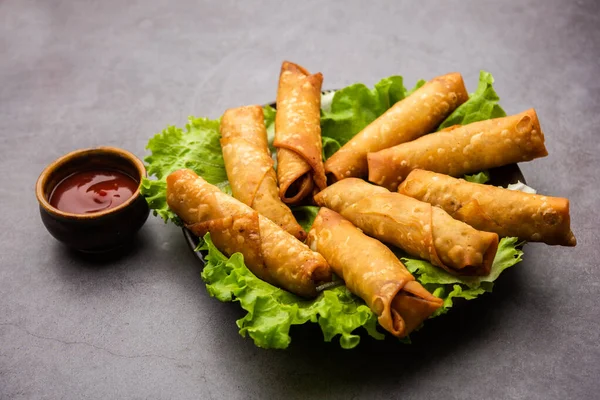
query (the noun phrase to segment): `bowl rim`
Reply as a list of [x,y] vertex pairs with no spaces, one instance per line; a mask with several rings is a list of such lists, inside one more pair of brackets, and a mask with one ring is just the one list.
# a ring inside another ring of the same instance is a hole
[[[84,219],[88,220],[95,219],[108,215],[116,213],[130,206],[137,200],[140,195],[142,179],[147,177],[147,171],[142,161],[132,153],[126,150],[120,148],[108,146],[96,146],[98,147],[80,149],[72,151],[56,159],[43,169],[36,182],[36,196],[39,204],[47,212],[56,216],[67,219],[78,220]],[[129,199],[116,207],[106,210],[98,212],[86,214],[79,214],[66,212],[62,211],[51,205],[44,194],[44,190],[51,173],[61,168],[71,161],[74,157],[94,153],[111,153],[122,157],[131,162],[139,174],[140,178],[138,187]]]

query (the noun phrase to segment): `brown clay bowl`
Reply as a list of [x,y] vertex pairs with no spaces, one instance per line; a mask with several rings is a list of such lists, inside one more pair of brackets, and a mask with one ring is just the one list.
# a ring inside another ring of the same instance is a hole
[[52,206],[49,201],[51,195],[54,189],[62,180],[76,172],[101,169],[110,169],[122,172],[132,177],[139,183],[147,175],[144,165],[138,158],[128,151],[112,147],[99,147],[74,151],[59,158],[46,167],[39,177],[36,184],[36,196],[39,203],[40,214],[43,223],[51,235],[59,241],[71,248],[84,252],[93,253],[104,253],[120,248],[130,243],[137,231],[143,226],[149,214],[149,210],[146,200],[140,193],[140,186],[127,201],[114,208],[98,212],[86,214],[75,214],[62,211]]

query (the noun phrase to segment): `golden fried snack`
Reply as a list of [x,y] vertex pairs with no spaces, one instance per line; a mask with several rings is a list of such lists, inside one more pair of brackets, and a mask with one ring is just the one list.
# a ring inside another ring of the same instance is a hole
[[396,337],[404,337],[417,327],[443,304],[442,300],[429,293],[412,275],[394,254],[381,242],[365,235],[350,222],[335,212],[326,208],[321,208],[309,233],[308,242],[312,250],[317,251],[323,255],[335,273],[342,278],[350,291],[363,299],[377,316],[380,325]]
[[167,178],[167,201],[169,206],[184,222],[187,228],[200,237],[209,232],[216,247],[229,256],[237,252],[242,253],[247,267],[260,279],[304,297],[313,297],[317,295],[316,286],[331,280],[331,271],[329,266],[321,255],[312,251],[304,244],[259,213],[210,184],[189,169],[172,172]]
[[397,190],[400,193],[442,208],[454,218],[464,222],[480,230],[496,233],[501,236],[518,237],[531,242],[542,242],[552,245],[576,246],[576,239],[570,228],[569,199],[559,198],[514,191],[489,185],[479,184],[424,170],[413,170]]
[[269,151],[263,111],[260,106],[247,106],[228,110],[222,115],[220,127],[222,151],[228,178],[234,197],[257,211],[300,240],[304,240],[307,235],[297,222],[290,209],[280,200],[273,160]]
[[273,144],[277,149],[277,176],[279,184],[279,194],[283,202],[290,204],[297,204],[313,193],[315,187],[321,190],[327,186],[323,167],[320,116],[321,87],[323,78],[321,73],[311,75],[307,70],[300,66],[289,62],[284,62],[281,69],[276,105],[277,109],[275,124],[275,139]]
[[471,173],[518,162],[527,161],[548,155],[544,142],[544,137],[535,110],[531,109],[516,115],[477,122],[462,126],[453,126],[410,142],[401,144],[384,150],[368,154],[369,181],[394,191],[413,169],[423,169],[458,177]]

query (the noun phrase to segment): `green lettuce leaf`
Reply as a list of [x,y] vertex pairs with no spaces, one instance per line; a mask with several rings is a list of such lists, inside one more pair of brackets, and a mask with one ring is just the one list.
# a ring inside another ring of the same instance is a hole
[[[254,276],[246,267],[241,254],[237,253],[228,258],[215,247],[207,234],[198,249],[208,253],[205,257],[206,263],[202,275],[210,295],[223,302],[238,301],[247,314],[236,322],[242,336],[250,336],[256,345],[263,348],[287,348],[291,342],[290,331],[291,326],[309,322],[318,323],[327,342],[339,335],[339,343],[342,348],[349,349],[359,345],[360,335],[355,331],[362,326],[369,335],[376,339],[383,339],[384,335],[377,330],[376,316],[365,304],[363,300],[351,294],[344,285],[324,290],[315,300],[307,300],[271,285]],[[457,298],[471,300],[487,292],[491,292],[493,284],[501,272],[521,261],[523,252],[517,248],[517,238],[504,238],[501,242],[489,276],[473,278],[453,276],[425,261],[403,257],[402,260],[414,276],[431,292],[444,300],[443,306],[434,313],[431,318],[447,313]],[[408,338],[404,343],[411,343]]]
[[170,220],[177,225],[181,225],[181,222],[177,215],[172,212],[167,205],[166,194],[166,182],[164,179],[160,180],[152,180],[144,178],[141,183],[140,190],[142,194],[146,198],[149,208],[153,210],[153,215],[161,217],[166,222]]
[[312,206],[296,206],[291,209],[298,222],[307,233],[309,231],[316,217],[320,207]]
[[434,295],[443,299],[443,306],[434,312],[434,314],[429,318],[434,318],[441,315],[446,314],[453,305],[453,301],[460,298],[467,300],[472,300],[485,293],[486,291],[484,287],[471,288],[467,288],[458,284],[452,285],[440,285],[436,287],[435,285],[427,285],[428,288]]
[[418,89],[424,85],[427,81],[422,79],[420,80],[418,80],[414,87],[407,92],[406,95],[407,96],[411,94]]
[[162,179],[175,170],[183,168],[189,168],[195,171],[210,183],[219,184],[227,181],[220,144],[219,120],[211,120],[204,118],[189,117],[185,130],[176,127],[170,126],[152,138],[148,143],[147,148],[153,153],[145,158],[148,168],[148,174]]
[[175,214],[168,208],[166,200],[166,178],[171,172],[183,168],[188,168],[193,170],[209,182],[225,189],[228,185],[219,139],[219,120],[211,120],[204,118],[189,117],[188,122],[185,129],[170,126],[150,139],[146,148],[152,152],[145,159],[148,175],[156,177],[156,180],[143,179],[141,186],[141,193],[146,197],[150,207],[154,213],[166,221],[171,220],[177,223],[179,221]]
[[323,136],[322,139],[322,155],[324,160],[328,159],[330,157],[341,148],[341,144],[336,140],[330,137],[327,137]]
[[272,107],[268,105],[263,107],[264,119],[267,132],[268,142],[270,150],[274,153],[275,149],[273,145],[275,130],[275,120],[276,110]]
[[215,247],[208,233],[204,238],[204,243],[201,250],[207,251],[206,264],[202,273],[209,294],[222,302],[237,301],[247,314],[236,322],[242,336],[250,336],[256,345],[263,348],[285,349],[292,342],[289,333],[291,326],[309,322],[318,323],[323,332],[324,340],[329,342],[338,335],[341,348],[350,349],[359,344],[360,336],[353,331],[362,326],[369,335],[377,339],[383,339],[384,335],[377,331],[377,317],[361,300],[349,292],[345,285],[325,290],[315,300],[307,300],[271,285],[255,277],[246,267],[241,254],[237,253],[228,258]]
[[465,175],[464,178],[466,181],[476,183],[483,184],[487,183],[490,179],[490,175],[488,171],[483,171],[473,175]]
[[455,125],[465,125],[474,122],[507,116],[505,112],[498,103],[499,98],[492,85],[494,80],[491,74],[485,71],[481,71],[480,74],[478,87],[475,93],[471,94],[468,100],[456,109],[437,129],[440,130]]
[[444,299],[444,306],[436,312],[435,316],[446,313],[453,303],[451,299],[461,297],[467,299],[472,299],[486,292],[491,292],[493,287],[493,283],[504,270],[516,264],[522,260],[523,253],[520,247],[524,244],[518,242],[518,238],[501,238],[497,252],[492,265],[490,274],[483,277],[463,277],[452,275],[440,268],[437,268],[427,261],[403,257],[402,260],[408,269],[416,278],[421,283],[429,290],[436,295]]
[[330,109],[322,109],[321,124],[321,132],[324,142],[324,155],[326,159],[359,132],[398,101],[406,97],[407,91],[403,84],[403,78],[399,76],[392,76],[381,80],[371,89],[367,88],[364,84],[358,83],[336,91],[331,102]]

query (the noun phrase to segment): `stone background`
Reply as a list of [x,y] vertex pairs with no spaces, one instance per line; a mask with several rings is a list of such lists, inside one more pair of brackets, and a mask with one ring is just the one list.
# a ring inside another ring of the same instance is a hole
[[[418,398],[580,399],[597,397],[600,388],[599,217],[600,3],[593,1],[528,0],[496,1],[249,1],[52,1],[0,0],[0,247],[0,399],[168,398],[189,399]],[[502,105],[510,115],[535,106],[545,132],[549,156],[521,166],[529,184],[542,193],[570,198],[573,229],[580,243],[574,249],[527,244],[525,261],[501,276],[493,293],[458,308],[445,317],[428,323],[410,346],[364,339],[358,349],[344,352],[337,344],[323,343],[318,327],[295,328],[292,346],[286,351],[263,351],[239,336],[234,321],[243,314],[237,304],[223,304],[209,297],[200,278],[200,266],[184,242],[180,229],[150,217],[130,254],[112,263],[93,262],[67,250],[47,234],[40,220],[34,193],[35,179],[48,163],[70,150],[100,145],[119,146],[144,157],[146,140],[169,124],[183,125],[190,114],[216,118],[228,107],[274,100],[279,68],[285,58],[325,74],[324,89],[338,88],[358,81],[371,85],[389,74],[403,74],[408,85],[451,71],[461,71],[470,91],[475,91],[480,68],[493,72]]]

